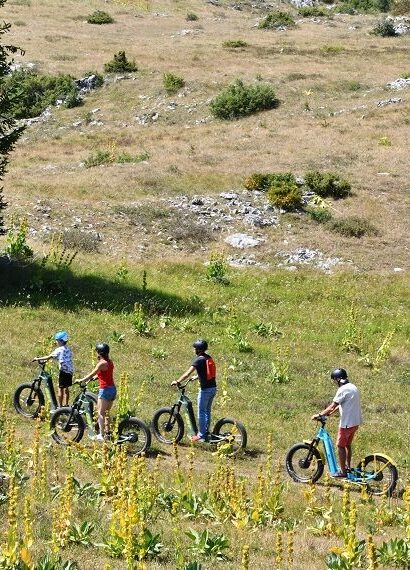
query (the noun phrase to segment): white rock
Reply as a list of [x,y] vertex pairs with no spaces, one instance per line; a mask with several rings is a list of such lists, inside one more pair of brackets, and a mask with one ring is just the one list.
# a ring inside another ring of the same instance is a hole
[[239,234],[233,234],[225,238],[225,242],[234,247],[242,249],[250,247],[255,247],[259,245],[263,240],[259,238],[256,238],[252,236],[245,234],[237,233]]

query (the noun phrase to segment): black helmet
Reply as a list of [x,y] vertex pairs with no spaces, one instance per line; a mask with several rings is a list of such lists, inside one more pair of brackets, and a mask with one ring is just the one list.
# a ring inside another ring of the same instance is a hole
[[202,339],[199,339],[194,341],[192,346],[196,349],[203,351],[206,351],[208,347],[208,342]]
[[336,380],[347,380],[348,378],[347,372],[345,369],[341,368],[335,368],[331,373],[331,379]]
[[108,356],[110,349],[109,345],[105,343],[98,343],[95,348],[96,352],[101,355],[106,356]]

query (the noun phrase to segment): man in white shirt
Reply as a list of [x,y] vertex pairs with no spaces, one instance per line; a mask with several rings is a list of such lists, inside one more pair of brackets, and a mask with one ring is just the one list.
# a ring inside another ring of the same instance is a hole
[[312,419],[317,419],[318,416],[329,416],[338,409],[340,410],[340,419],[337,443],[340,466],[340,472],[336,473],[333,477],[346,477],[347,471],[351,466],[352,449],[351,445],[355,434],[359,426],[362,422],[362,418],[359,392],[356,386],[349,382],[346,370],[342,368],[332,370],[331,377],[339,387],[331,404],[319,414],[312,416]]

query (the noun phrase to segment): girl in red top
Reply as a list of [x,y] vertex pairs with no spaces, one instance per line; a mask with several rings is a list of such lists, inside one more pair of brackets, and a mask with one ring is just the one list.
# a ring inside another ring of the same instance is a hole
[[75,383],[85,382],[87,383],[93,379],[98,378],[99,382],[98,407],[98,421],[100,433],[94,439],[100,442],[104,440],[105,429],[108,428],[108,416],[111,408],[116,397],[116,388],[114,383],[113,374],[114,365],[112,361],[109,357],[109,345],[105,343],[98,343],[96,347],[98,362],[94,370]]

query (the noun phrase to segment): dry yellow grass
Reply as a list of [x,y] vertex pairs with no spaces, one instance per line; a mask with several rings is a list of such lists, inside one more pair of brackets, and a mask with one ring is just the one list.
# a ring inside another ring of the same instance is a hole
[[[240,187],[244,177],[255,171],[292,171],[299,175],[310,169],[334,170],[353,182],[354,197],[334,205],[337,215],[364,215],[382,231],[378,238],[341,239],[304,219],[291,219],[293,229],[289,233],[286,223],[268,233],[265,257],[272,256],[289,236],[293,247],[320,247],[325,253],[351,259],[363,270],[390,270],[395,266],[406,266],[410,244],[408,227],[409,107],[405,92],[386,91],[385,84],[408,71],[409,36],[384,38],[368,35],[377,20],[376,16],[339,16],[318,23],[302,18],[295,29],[284,32],[263,31],[256,28],[261,12],[232,10],[227,3],[219,7],[197,1],[106,3],[101,2],[61,3],[51,0],[25,2],[10,0],[4,10],[4,19],[20,23],[12,28],[11,40],[26,50],[24,61],[35,62],[41,71],[71,73],[78,78],[88,70],[99,70],[120,48],[136,61],[140,69],[132,78],[108,85],[90,95],[82,108],[53,111],[53,118],[44,124],[31,126],[14,154],[4,193],[11,203],[11,211],[29,211],[36,200],[47,199],[54,208],[63,200],[66,212],[80,216],[94,208],[101,197],[109,204],[163,197],[171,193],[210,194]],[[257,76],[273,84],[281,103],[279,108],[229,123],[211,119],[207,102],[235,77],[253,82]],[[131,154],[149,153],[148,162],[85,169],[78,166],[94,151],[114,146]],[[139,237],[117,217],[114,228],[104,228],[104,237],[115,254],[140,258],[135,251],[128,251],[129,240],[138,243]],[[161,76],[168,70],[183,76],[186,82],[182,97],[165,95]],[[85,17],[97,8],[110,12],[116,21],[113,25],[96,26],[85,23]],[[95,115],[104,125],[75,127],[71,124],[96,108],[101,109]],[[142,126],[134,118],[154,110],[161,114],[157,122]],[[243,39],[249,46],[242,50],[226,49],[222,44],[227,39]],[[377,108],[378,100],[400,95],[403,103]],[[186,22],[187,11],[200,16],[196,22]],[[382,136],[392,143],[390,147],[379,144]],[[167,108],[171,100],[178,104],[175,110]]]

